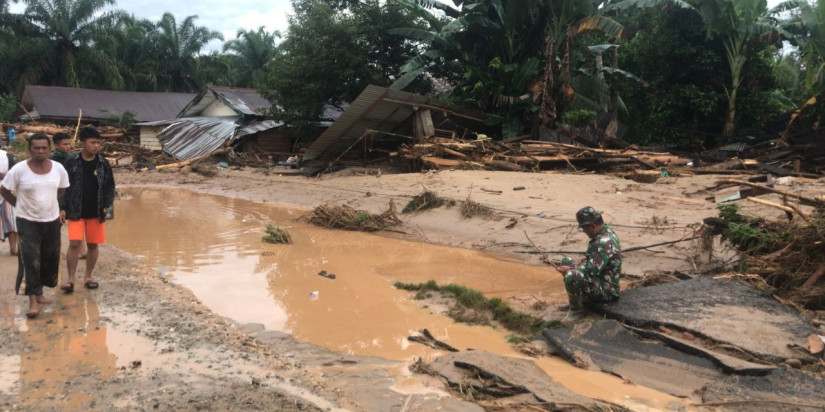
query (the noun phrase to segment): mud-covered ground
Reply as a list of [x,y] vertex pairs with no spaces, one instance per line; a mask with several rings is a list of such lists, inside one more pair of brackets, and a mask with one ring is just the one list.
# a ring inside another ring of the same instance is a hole
[[[0,247],[0,289],[4,316],[0,336],[0,410],[201,410],[326,410],[340,408],[356,410],[429,410],[444,402],[412,404],[409,396],[396,393],[382,361],[357,359],[294,342],[286,336],[253,337],[254,325],[237,325],[210,312],[187,289],[170,283],[126,253],[104,245],[96,271],[102,287],[92,292],[80,288],[69,296],[50,289],[45,295],[54,300],[37,319],[25,319],[27,300],[11,291],[17,260],[9,255],[6,243]],[[426,189],[456,200],[470,199],[496,209],[498,216],[493,220],[463,219],[455,208],[441,208],[405,217],[404,235],[394,232],[385,234],[434,243],[477,249],[539,265],[539,257],[526,236],[555,259],[565,251],[584,251],[587,239],[574,229],[574,212],[587,204],[602,210],[621,237],[624,249],[688,238],[702,218],[716,215],[713,184],[718,177],[706,176],[661,179],[650,185],[602,175],[533,174],[471,171],[448,171],[420,174],[386,174],[374,169],[355,169],[316,179],[252,170],[219,170],[216,177],[176,173],[116,171],[116,181],[122,189],[131,185],[172,187],[309,209],[327,201],[379,213],[392,199],[400,210],[410,198]],[[700,250],[693,240],[626,253],[624,272],[637,276],[662,270],[700,271],[725,264],[732,254],[719,249],[712,253]],[[337,364],[381,365],[363,373],[362,379],[334,377],[328,368]],[[809,194],[822,194],[825,183],[822,179],[786,189]],[[764,208],[751,208],[752,213],[772,217],[783,212]],[[463,402],[449,404],[455,410],[474,410]],[[560,313],[549,307],[544,316]],[[365,390],[365,382],[376,382]]]

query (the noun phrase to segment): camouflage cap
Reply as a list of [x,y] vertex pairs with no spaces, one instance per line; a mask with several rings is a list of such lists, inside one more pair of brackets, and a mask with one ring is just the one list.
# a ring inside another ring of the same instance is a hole
[[578,227],[582,227],[584,225],[592,223],[600,217],[601,217],[602,212],[596,210],[590,206],[586,206],[578,211],[576,214],[576,218],[578,223]]

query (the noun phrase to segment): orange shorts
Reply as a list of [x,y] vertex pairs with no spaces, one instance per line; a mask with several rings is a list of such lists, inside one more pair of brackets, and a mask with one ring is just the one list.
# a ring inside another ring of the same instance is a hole
[[101,244],[105,243],[105,236],[104,223],[100,223],[98,219],[82,219],[78,220],[68,220],[68,236],[70,241],[82,241],[85,233],[86,243],[91,244]]

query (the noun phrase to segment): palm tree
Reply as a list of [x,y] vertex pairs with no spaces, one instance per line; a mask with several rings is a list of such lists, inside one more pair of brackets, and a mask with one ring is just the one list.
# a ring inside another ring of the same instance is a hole
[[196,14],[187,17],[178,25],[173,14],[166,12],[157,24],[159,53],[162,62],[159,75],[160,89],[174,91],[197,91],[200,87],[196,79],[197,62],[196,57],[211,40],[223,40],[223,35],[216,31],[212,31],[205,27],[195,25]]
[[20,80],[21,84],[30,83],[46,83],[74,87],[79,87],[96,83],[100,86],[116,89],[123,89],[124,82],[114,59],[94,46],[110,33],[105,28],[123,12],[115,11],[100,13],[104,8],[114,4],[114,0],[28,0],[24,15],[33,33],[19,45],[24,54],[26,69]]
[[608,6],[607,10],[618,10],[633,7],[648,7],[673,5],[690,9],[696,12],[703,20],[708,37],[716,37],[720,39],[726,51],[725,55],[730,69],[729,83],[725,88],[725,94],[728,100],[727,113],[722,135],[729,137],[734,135],[735,129],[737,93],[743,78],[743,71],[749,51],[750,44],[768,34],[783,32],[767,7],[767,0],[626,0]]
[[147,19],[138,19],[133,16],[120,16],[110,29],[112,34],[105,41],[98,44],[109,55],[116,59],[120,72],[124,79],[126,90],[139,91],[157,91],[159,86],[158,71],[161,64],[161,59],[158,47],[158,34],[155,23]]
[[235,56],[237,75],[236,81],[238,86],[255,88],[263,85],[266,74],[266,67],[276,54],[276,39],[281,37],[280,32],[267,33],[262,25],[256,31],[239,29],[235,39],[227,41],[223,46],[224,53],[228,52]]

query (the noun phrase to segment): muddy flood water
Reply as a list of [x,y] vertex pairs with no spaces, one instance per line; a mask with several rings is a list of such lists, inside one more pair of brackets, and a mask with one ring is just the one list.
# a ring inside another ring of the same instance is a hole
[[[107,224],[107,242],[134,255],[172,281],[193,291],[199,300],[216,313],[240,323],[262,323],[267,329],[288,332],[300,341],[309,342],[335,351],[409,361],[419,357],[431,362],[440,352],[405,339],[425,327],[436,337],[460,349],[474,349],[521,357],[506,341],[507,331],[490,327],[461,324],[428,308],[422,308],[410,293],[393,288],[394,281],[419,283],[434,279],[440,284],[457,283],[480,291],[489,297],[532,296],[555,305],[566,300],[561,277],[549,268],[535,267],[486,255],[475,251],[393,239],[371,234],[323,229],[296,221],[304,211],[255,202],[170,189],[129,187],[118,189],[125,195],[116,201],[116,218]],[[579,394],[628,406],[658,409],[685,405],[685,400],[627,383],[614,376],[581,370],[559,359],[544,356],[535,362],[555,379]],[[261,241],[267,223],[287,228],[292,237],[293,245],[272,245]],[[102,335],[86,343],[105,346],[107,338]],[[317,275],[322,270],[336,275],[334,279]],[[112,347],[102,353],[116,352]],[[89,308],[75,308],[80,313]],[[113,368],[118,363],[109,359]]]

